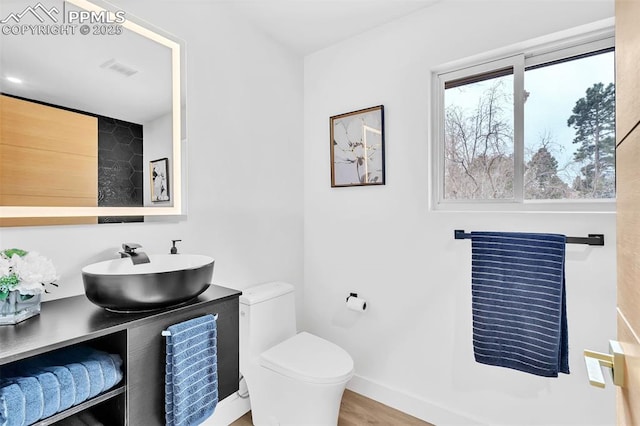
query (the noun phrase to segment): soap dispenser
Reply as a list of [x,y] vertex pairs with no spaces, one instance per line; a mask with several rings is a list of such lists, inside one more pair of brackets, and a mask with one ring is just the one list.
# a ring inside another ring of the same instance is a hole
[[178,250],[176,246],[176,242],[180,242],[183,240],[178,239],[176,240],[171,240],[172,242],[172,246],[170,250],[170,254],[177,254],[178,252]]

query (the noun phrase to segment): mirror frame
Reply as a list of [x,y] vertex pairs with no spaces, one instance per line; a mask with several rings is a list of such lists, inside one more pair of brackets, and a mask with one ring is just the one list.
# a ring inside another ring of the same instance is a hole
[[[119,25],[139,35],[168,47],[171,51],[172,95],[172,153],[173,157],[171,169],[172,206],[120,207],[68,207],[46,206],[0,206],[0,218],[73,217],[106,216],[174,216],[183,214],[182,183],[182,102],[181,87],[182,83],[181,70],[181,44],[133,21],[127,16],[124,22]],[[108,12],[114,18],[113,11],[86,0],[65,0],[87,11]]]

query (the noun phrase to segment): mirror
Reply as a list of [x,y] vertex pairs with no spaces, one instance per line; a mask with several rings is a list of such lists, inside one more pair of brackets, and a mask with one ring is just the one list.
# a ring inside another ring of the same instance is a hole
[[[36,2],[25,0],[3,0],[0,16],[0,89],[3,105],[0,121],[3,126],[0,141],[0,218],[51,218],[178,215],[182,213],[181,145],[182,133],[181,44],[146,24],[138,23],[124,11],[86,0],[55,0]],[[76,120],[91,118],[88,129],[79,137],[68,135],[66,128],[77,128]],[[131,187],[114,184],[113,180],[122,171],[130,174]],[[52,148],[54,135],[59,131],[61,148]],[[79,190],[67,187],[65,182],[86,187]],[[77,159],[82,156],[93,157],[90,161]]]

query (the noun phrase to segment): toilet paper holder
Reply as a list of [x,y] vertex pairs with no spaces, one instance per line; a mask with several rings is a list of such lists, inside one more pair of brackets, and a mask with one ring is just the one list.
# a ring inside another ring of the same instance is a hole
[[[349,296],[346,299],[347,303],[351,297],[358,298],[358,294],[353,292],[350,292]],[[367,305],[365,301],[362,307],[365,310]]]

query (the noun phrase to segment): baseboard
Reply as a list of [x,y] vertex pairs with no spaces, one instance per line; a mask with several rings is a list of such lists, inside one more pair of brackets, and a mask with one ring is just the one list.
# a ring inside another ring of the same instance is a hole
[[[463,425],[467,426],[474,425],[480,426],[490,424],[475,417],[456,412],[407,392],[392,388],[370,379],[356,375],[350,381],[347,386],[348,389],[425,421],[439,426],[456,425]],[[235,393],[219,402],[213,415],[202,424],[202,426],[228,426],[250,410],[250,402],[248,398],[242,399]]]
[[250,403],[248,398],[243,399],[238,396],[236,392],[218,403],[213,415],[202,423],[202,426],[228,426],[250,410]]
[[439,426],[454,425],[487,425],[488,423],[474,417],[460,413],[455,412],[451,410],[407,392],[395,389],[364,377],[356,375],[348,383],[347,388],[355,392],[425,421]]

